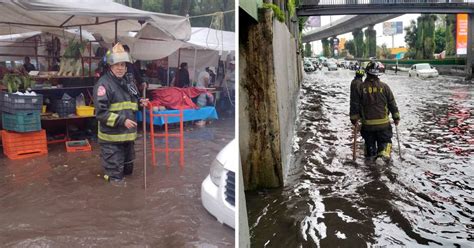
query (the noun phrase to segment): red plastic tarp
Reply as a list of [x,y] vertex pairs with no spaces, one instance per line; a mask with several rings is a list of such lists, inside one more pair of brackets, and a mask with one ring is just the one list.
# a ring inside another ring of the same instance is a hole
[[153,106],[163,106],[169,109],[196,109],[199,107],[191,99],[198,96],[201,94],[211,94],[207,90],[203,89],[195,88],[196,87],[184,88],[170,87],[168,88],[159,89],[152,91],[151,95],[153,100],[151,102]]

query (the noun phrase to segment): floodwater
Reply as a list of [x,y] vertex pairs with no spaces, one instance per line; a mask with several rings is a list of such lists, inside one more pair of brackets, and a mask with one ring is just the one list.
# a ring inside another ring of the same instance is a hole
[[306,74],[300,93],[298,115],[293,147],[294,153],[287,185],[281,189],[246,192],[252,247],[470,247],[474,247],[474,95],[474,84],[467,84],[459,78],[441,76],[436,79],[425,80],[409,78],[406,73],[397,75],[391,74],[381,76],[382,81],[388,83],[395,95],[401,114],[399,132],[402,160],[399,155],[396,132],[394,128],[392,162],[387,165],[378,165],[363,158],[363,141],[359,136],[356,162],[352,163],[352,127],[349,120],[349,88],[354,72],[346,70],[333,72],[323,71]]
[[102,174],[99,158],[99,146],[93,142],[93,152],[66,153],[64,144],[50,145],[48,156],[19,160],[9,160],[0,154],[0,247],[234,247],[234,230],[221,224],[205,210],[201,202],[201,184],[209,172],[209,166],[219,151],[234,138],[234,118],[222,118],[201,129],[192,125],[187,125],[185,133],[185,166],[183,170],[179,170],[179,156],[171,155],[171,166],[166,170],[163,153],[159,154],[158,167],[151,167],[151,155],[148,156],[147,189],[143,188],[143,144],[140,137],[135,146],[137,157],[134,174],[126,179],[126,184],[120,187],[107,183],[98,176]]

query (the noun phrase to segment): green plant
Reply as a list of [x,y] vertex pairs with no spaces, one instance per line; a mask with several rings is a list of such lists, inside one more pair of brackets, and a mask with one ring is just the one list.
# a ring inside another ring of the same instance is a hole
[[11,93],[18,91],[21,89],[24,89],[31,88],[35,85],[35,81],[29,76],[25,76],[13,74],[8,73],[10,74],[5,74],[2,80],[2,84],[6,86],[7,86],[8,92]]
[[263,3],[262,8],[267,9],[272,9],[274,14],[278,21],[283,22],[285,21],[285,16],[282,10],[276,5],[275,4]]
[[296,6],[295,5],[295,0],[288,0],[287,4],[289,13],[290,18],[291,17],[295,15]]

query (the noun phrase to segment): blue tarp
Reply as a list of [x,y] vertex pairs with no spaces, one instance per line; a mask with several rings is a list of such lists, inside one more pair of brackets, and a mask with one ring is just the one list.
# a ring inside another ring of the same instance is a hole
[[[185,109],[183,112],[184,117],[184,121],[202,120],[211,119],[218,119],[218,116],[215,107],[207,106],[208,107],[203,107],[199,109]],[[155,111],[154,114],[179,114],[179,110],[166,110],[164,111]],[[154,117],[153,122],[154,120],[154,125],[164,125],[164,117]],[[175,116],[177,117],[168,117],[168,123],[179,123],[179,117]],[[137,111],[137,121],[142,121],[142,111]],[[149,113],[147,109],[146,114],[146,118],[148,124],[149,122]]]

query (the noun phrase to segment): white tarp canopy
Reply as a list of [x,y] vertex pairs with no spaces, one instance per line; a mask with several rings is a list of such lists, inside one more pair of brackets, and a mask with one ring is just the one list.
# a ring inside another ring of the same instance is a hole
[[186,41],[186,45],[200,49],[207,49],[219,51],[235,51],[235,33],[233,32],[218,30],[209,28],[193,27],[191,33],[191,37],[189,41]]
[[[181,48],[181,56],[183,56],[187,59],[195,55],[194,49],[199,50],[198,60],[204,60],[208,61],[211,57],[215,58],[221,55],[235,50],[235,32],[224,31],[207,28],[192,28],[190,41],[164,41],[153,38],[154,33],[145,27],[139,33],[120,37],[118,39],[131,48],[132,58],[139,60],[152,60],[159,59],[170,56],[170,66],[177,63],[178,49]],[[205,65],[208,66],[216,66],[214,65]],[[213,59],[213,61],[217,61],[217,59]]]
[[188,18],[180,16],[149,12],[135,9],[116,3],[111,0],[0,0],[0,34],[14,34],[35,31],[44,31],[48,32],[60,30],[67,28],[82,26],[82,28],[92,33],[101,35],[106,42],[113,42],[115,38],[115,29],[117,20],[117,36],[125,36],[131,31],[138,31],[142,28],[142,24],[145,24],[149,32],[153,32],[155,39],[168,40],[188,40],[191,33],[191,28]]

